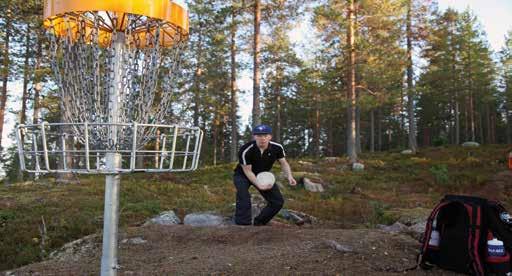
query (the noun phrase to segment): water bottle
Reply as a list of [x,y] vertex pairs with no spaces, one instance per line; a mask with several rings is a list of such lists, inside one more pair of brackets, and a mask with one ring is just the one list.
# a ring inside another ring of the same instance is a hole
[[489,231],[488,235],[487,248],[487,256],[486,260],[487,264],[487,274],[492,275],[506,275],[510,270],[510,256],[506,250],[503,242],[495,237]]
[[493,238],[492,240],[488,240],[487,244],[488,252],[488,256],[491,257],[501,257],[506,255],[506,254],[503,242],[502,241],[497,239],[498,238]]
[[434,229],[435,230],[432,230],[429,242],[429,246],[434,247],[439,247],[440,241],[440,235],[438,231]]
[[434,265],[432,264],[437,264],[439,261],[439,251],[440,239],[441,239],[439,231],[437,231],[437,222],[435,219],[432,224],[432,229],[428,243],[428,249],[424,256],[424,258],[425,262]]

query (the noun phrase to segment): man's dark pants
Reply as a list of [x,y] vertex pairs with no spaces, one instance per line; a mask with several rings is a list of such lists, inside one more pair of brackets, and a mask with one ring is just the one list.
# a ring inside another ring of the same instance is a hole
[[[236,202],[235,223],[239,225],[251,225],[252,215],[251,197],[248,190],[252,184],[245,175],[241,175],[238,173],[234,173],[234,184],[237,190],[236,197]],[[267,202],[267,205],[254,220],[254,225],[265,225],[278,213],[284,204],[284,200],[277,184],[276,184],[269,190],[264,191],[257,189]]]

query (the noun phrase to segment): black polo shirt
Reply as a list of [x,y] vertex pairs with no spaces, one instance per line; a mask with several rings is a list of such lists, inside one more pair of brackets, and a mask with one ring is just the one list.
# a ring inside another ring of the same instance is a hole
[[235,169],[235,173],[240,174],[245,176],[241,165],[252,165],[252,172],[256,175],[261,172],[266,171],[270,171],[275,161],[284,157],[285,157],[284,147],[280,144],[272,141],[269,142],[269,146],[262,154],[256,143],[256,141],[252,141],[245,144],[240,148],[238,155],[239,159],[239,163]]

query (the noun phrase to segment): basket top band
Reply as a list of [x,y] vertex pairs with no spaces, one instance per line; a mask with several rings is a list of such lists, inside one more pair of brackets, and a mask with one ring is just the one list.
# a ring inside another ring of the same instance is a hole
[[[112,26],[118,31],[123,31],[126,26],[124,23],[125,14],[133,14],[143,16],[149,18],[160,20],[169,27],[164,27],[169,37],[162,36],[160,43],[163,46],[171,46],[176,43],[175,33],[180,33],[182,37],[188,35],[189,29],[189,22],[187,9],[172,1],[168,0],[126,0],[120,1],[110,0],[90,0],[86,1],[66,0],[46,0],[44,8],[44,26],[49,29],[53,29],[53,33],[58,36],[66,36],[69,29],[76,30],[77,23],[64,20],[65,15],[75,17],[81,14],[89,12],[108,12],[114,14],[120,19],[117,26]],[[100,32],[100,39],[110,40],[111,33],[102,29]]]

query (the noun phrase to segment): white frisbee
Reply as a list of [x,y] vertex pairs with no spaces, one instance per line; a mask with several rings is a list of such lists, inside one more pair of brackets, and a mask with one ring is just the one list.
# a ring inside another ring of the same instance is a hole
[[257,177],[258,183],[264,187],[262,187],[260,188],[267,189],[271,189],[275,182],[275,175],[270,172],[262,172],[257,175]]

